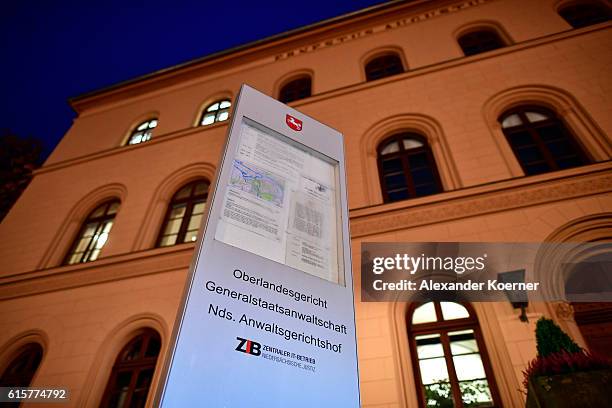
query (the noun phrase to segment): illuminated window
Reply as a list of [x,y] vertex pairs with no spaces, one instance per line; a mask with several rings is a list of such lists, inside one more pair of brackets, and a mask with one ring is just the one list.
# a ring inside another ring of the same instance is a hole
[[204,180],[197,180],[182,187],[173,197],[169,205],[163,228],[158,241],[158,247],[169,246],[181,243],[195,241],[197,237],[199,227],[201,222],[208,193],[209,183]]
[[386,55],[379,56],[371,60],[365,65],[366,81],[371,81],[394,75],[404,72],[404,68],[400,57],[396,54],[384,54]]
[[141,123],[135,127],[127,141],[127,145],[139,144],[147,141],[151,139],[154,127],[155,129],[158,124],[158,119],[154,118]]
[[292,80],[285,84],[281,89],[279,93],[279,101],[284,103],[288,103],[297,100],[306,98],[311,96],[311,87],[312,81],[310,76],[304,76]]
[[438,193],[443,190],[436,166],[434,158],[425,138],[415,133],[399,133],[384,140],[378,147],[378,164],[381,187],[384,202],[391,202]]
[[65,264],[72,264],[93,261],[99,257],[100,252],[107,241],[117,212],[120,206],[120,201],[113,200],[105,203],[99,206],[89,214],[71,248],[65,260]]
[[573,2],[559,9],[559,15],[569,23],[574,28],[581,28],[596,24],[610,20],[612,14],[607,6],[599,2],[589,1],[585,2]]
[[107,408],[139,408],[145,406],[161,346],[161,341],[158,333],[148,328],[144,333],[136,336],[121,350],[115,361],[100,407]]
[[476,31],[471,31],[459,37],[458,42],[463,51],[465,56],[470,56],[505,47],[504,42],[496,32],[491,29],[481,29]]
[[552,111],[538,107],[521,106],[506,112],[499,119],[503,131],[526,175],[531,175],[580,166],[591,162],[565,125]]
[[[32,380],[41,361],[43,353],[42,347],[38,344],[34,343],[30,343],[20,349],[14,359],[7,366],[0,377],[0,387],[28,387],[31,383]],[[7,406],[11,406],[7,402]],[[18,402],[15,406],[19,406]]]
[[224,99],[215,102],[207,107],[203,112],[201,117],[200,124],[202,126],[213,124],[213,123],[226,121],[229,117],[229,113],[231,106],[231,101],[228,99]]
[[422,407],[494,407],[499,400],[493,379],[492,372],[476,317],[466,306],[453,302],[429,302],[416,307],[408,317],[410,346],[415,374],[419,388],[419,399]]

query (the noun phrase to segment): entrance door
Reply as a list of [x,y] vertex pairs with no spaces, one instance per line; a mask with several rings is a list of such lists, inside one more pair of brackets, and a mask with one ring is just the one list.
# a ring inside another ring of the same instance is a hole
[[587,344],[589,351],[612,358],[612,302],[595,302],[591,303],[573,303],[574,313],[575,320]]

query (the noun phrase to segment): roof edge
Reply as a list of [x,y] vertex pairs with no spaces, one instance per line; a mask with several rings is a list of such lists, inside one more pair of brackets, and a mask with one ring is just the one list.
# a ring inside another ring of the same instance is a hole
[[191,67],[242,51],[300,34],[313,29],[317,29],[367,14],[376,11],[380,11],[397,6],[409,3],[419,4],[428,2],[430,0],[391,0],[386,2],[378,4],[303,26],[230,48],[164,68],[97,89],[92,90],[76,96],[68,98],[68,102],[75,111],[79,112],[75,105],[90,98],[114,91],[120,88],[167,74],[171,74],[179,71],[183,69]]

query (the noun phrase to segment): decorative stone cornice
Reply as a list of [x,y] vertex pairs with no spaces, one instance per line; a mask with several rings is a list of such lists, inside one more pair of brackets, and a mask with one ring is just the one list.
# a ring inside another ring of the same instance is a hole
[[579,168],[536,176],[519,178],[442,193],[434,197],[427,197],[391,204],[386,204],[350,211],[351,238],[359,238],[443,222],[548,203],[612,191],[612,162],[609,161]]
[[493,0],[465,0],[450,4],[446,4],[441,7],[432,8],[398,18],[388,20],[379,24],[368,26],[356,31],[337,36],[325,38],[318,42],[285,51],[274,56],[275,61],[281,60],[342,44],[379,33],[386,32],[424,21],[429,20],[433,18],[447,15],[490,2]]
[[[402,73],[374,81],[361,82],[319,93],[290,103],[289,106],[298,109],[323,101],[341,97],[345,95],[380,87],[397,82],[405,81],[414,78],[459,67],[467,64],[471,64],[505,55],[516,53],[521,51],[586,35],[592,32],[610,30],[612,23],[601,24],[573,30],[567,30],[562,32],[527,40],[484,53],[467,57],[461,57],[439,62],[429,65],[414,68]],[[165,143],[177,138],[189,136],[199,132],[209,132],[220,127],[226,127],[229,122],[218,122],[210,125],[195,127],[191,125],[186,128],[171,131],[165,134],[157,134],[149,142],[128,146],[116,146],[106,150],[89,153],[84,155],[46,164],[33,172],[37,175],[78,164],[87,163],[93,160],[105,158],[112,155],[127,154],[137,149],[150,148],[157,143]],[[497,115],[489,124],[501,132],[501,126],[497,121]],[[117,86],[115,92],[121,92],[122,86]],[[566,108],[562,108],[559,112],[563,113]],[[152,77],[158,75],[152,73]],[[101,89],[101,93],[107,92]]]
[[4,300],[60,290],[119,280],[160,273],[187,269],[191,261],[194,248],[194,244],[189,243],[167,248],[158,248],[114,256],[100,259],[94,262],[52,268],[8,276],[0,278],[0,300]]
[[[350,210],[351,228],[351,239],[362,238],[379,234],[465,218],[592,195],[612,192],[612,160],[573,169],[536,176],[513,179],[446,192],[438,195],[395,203]],[[94,262],[46,269],[0,277],[0,300],[4,300],[148,275],[176,271],[186,271],[192,259],[194,244],[184,244],[172,247],[148,249],[100,259]]]
[[380,4],[284,32],[259,40],[189,61],[81,95],[71,98],[69,102],[75,111],[80,114],[106,103],[111,103],[142,95],[150,91],[172,86],[202,77],[211,77],[220,72],[238,71],[245,66],[267,64],[348,42],[367,36],[373,35],[460,11],[494,1],[492,0],[465,0],[437,2],[434,6],[429,0],[413,0],[409,1],[397,1]]

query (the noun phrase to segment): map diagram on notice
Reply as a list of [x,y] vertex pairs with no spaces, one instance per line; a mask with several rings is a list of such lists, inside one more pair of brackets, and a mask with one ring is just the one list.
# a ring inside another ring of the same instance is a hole
[[233,187],[279,207],[283,206],[285,190],[285,182],[269,172],[255,168],[254,166],[247,164],[240,160],[234,160],[231,174],[229,184]]

